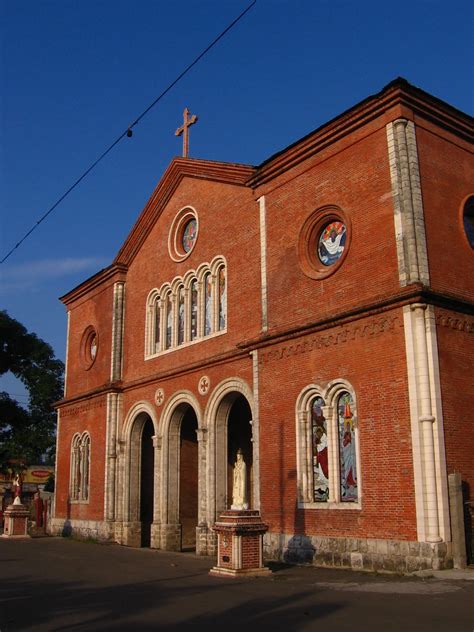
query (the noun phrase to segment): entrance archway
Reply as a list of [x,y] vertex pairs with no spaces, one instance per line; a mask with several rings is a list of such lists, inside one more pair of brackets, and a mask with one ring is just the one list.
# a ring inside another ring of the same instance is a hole
[[179,456],[180,468],[179,493],[179,521],[181,525],[181,550],[196,550],[196,527],[198,523],[198,453],[197,430],[198,426],[196,414],[190,405],[182,418],[180,432],[180,452]]
[[141,547],[150,547],[151,527],[153,520],[154,494],[154,454],[153,439],[154,429],[152,421],[149,417],[145,422],[142,430],[141,443],[140,483],[140,510],[141,532]]
[[196,546],[196,529],[198,525],[199,463],[199,453],[197,436],[198,424],[197,416],[193,406],[186,402],[180,402],[171,413],[168,430],[164,437],[164,441],[168,448],[164,466],[164,478],[166,488],[164,510],[165,523],[162,527],[162,547],[168,550],[194,550]]
[[130,433],[128,466],[129,474],[128,479],[129,483],[127,496],[125,498],[125,507],[128,506],[127,517],[128,533],[126,537],[126,543],[132,546],[141,546],[146,547],[150,546],[150,536],[153,519],[154,507],[155,452],[153,444],[154,426],[152,419],[146,412],[141,412],[134,418]]

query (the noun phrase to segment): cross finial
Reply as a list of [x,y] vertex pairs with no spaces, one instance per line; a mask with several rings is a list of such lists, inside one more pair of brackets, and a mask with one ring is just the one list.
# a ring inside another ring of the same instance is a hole
[[196,115],[193,115],[189,118],[190,113],[187,107],[186,107],[183,113],[183,125],[176,130],[175,136],[183,135],[183,157],[188,157],[189,143],[189,135],[188,128],[193,124],[197,122],[198,118]]

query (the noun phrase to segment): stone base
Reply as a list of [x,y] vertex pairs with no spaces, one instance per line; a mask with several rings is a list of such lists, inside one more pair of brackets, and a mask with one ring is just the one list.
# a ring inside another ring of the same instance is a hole
[[347,568],[360,571],[372,571],[392,573],[409,573],[425,569],[436,570],[448,569],[453,567],[451,544],[443,542],[434,544],[423,542],[394,540],[345,538],[267,533],[264,539],[264,550],[266,559],[295,564],[309,564],[319,567]]
[[48,530],[49,534],[55,536],[61,536],[65,537],[70,536],[80,539],[92,539],[103,542],[107,542],[114,541],[115,529],[116,525],[112,522],[105,521],[85,520],[75,519],[53,518],[50,522]]
[[[27,531],[29,511],[21,502],[16,502],[7,507],[4,513],[4,532],[2,536],[3,538],[16,539],[26,539],[30,538]],[[17,497],[16,501],[20,501]]]
[[222,513],[213,528],[218,537],[218,546],[217,565],[211,569],[210,574],[214,576],[231,577],[269,575],[271,571],[263,566],[263,534],[267,531],[268,527],[262,520],[258,511],[248,510],[230,510]]

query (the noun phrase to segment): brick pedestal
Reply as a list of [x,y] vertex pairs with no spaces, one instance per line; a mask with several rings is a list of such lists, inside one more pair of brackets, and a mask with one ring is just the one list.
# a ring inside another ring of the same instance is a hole
[[30,537],[27,532],[27,525],[29,514],[29,510],[20,502],[16,502],[20,498],[16,498],[14,504],[9,505],[4,512],[4,532],[2,537],[7,538],[28,538]]
[[248,576],[267,575],[271,573],[269,569],[263,566],[263,534],[267,531],[268,527],[262,520],[258,511],[250,510],[229,510],[222,513],[213,528],[218,537],[218,548],[217,565],[210,570],[211,575],[219,576],[236,577],[244,575]]

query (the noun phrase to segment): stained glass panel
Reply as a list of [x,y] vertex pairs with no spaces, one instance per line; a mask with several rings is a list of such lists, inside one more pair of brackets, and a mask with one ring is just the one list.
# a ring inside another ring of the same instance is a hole
[[191,284],[191,340],[194,340],[197,336],[197,328],[198,306],[198,290],[197,281],[193,280]]
[[355,426],[356,421],[354,415],[354,402],[350,392],[343,392],[338,399],[338,426],[339,448],[340,472],[340,493],[342,502],[354,502],[358,500],[358,491],[356,461]]
[[221,267],[218,274],[219,286],[219,330],[224,330],[226,327],[226,305],[227,301],[226,298],[227,292],[226,281],[225,268]]
[[160,348],[160,331],[161,315],[160,311],[159,298],[155,303],[154,307],[155,311],[154,337],[155,345],[155,352],[158,352]]
[[172,326],[173,316],[172,309],[171,296],[169,293],[166,298],[166,348],[169,349],[172,343]]
[[317,248],[319,260],[326,266],[333,265],[342,255],[345,247],[346,235],[346,226],[341,221],[333,221],[325,226],[320,235]]
[[329,498],[329,481],[328,458],[327,433],[327,422],[323,414],[322,408],[325,404],[324,400],[320,397],[315,397],[311,403],[311,418],[312,440],[313,485],[313,498],[315,502],[327,502]]
[[193,247],[196,240],[197,234],[197,221],[193,218],[188,221],[185,226],[183,232],[182,241],[182,245],[184,252],[188,253]]
[[185,319],[184,298],[184,288],[180,287],[178,291],[178,346],[184,342],[184,323]]
[[208,335],[212,333],[213,309],[212,282],[210,272],[204,276],[204,290],[205,294],[204,309],[204,335]]

